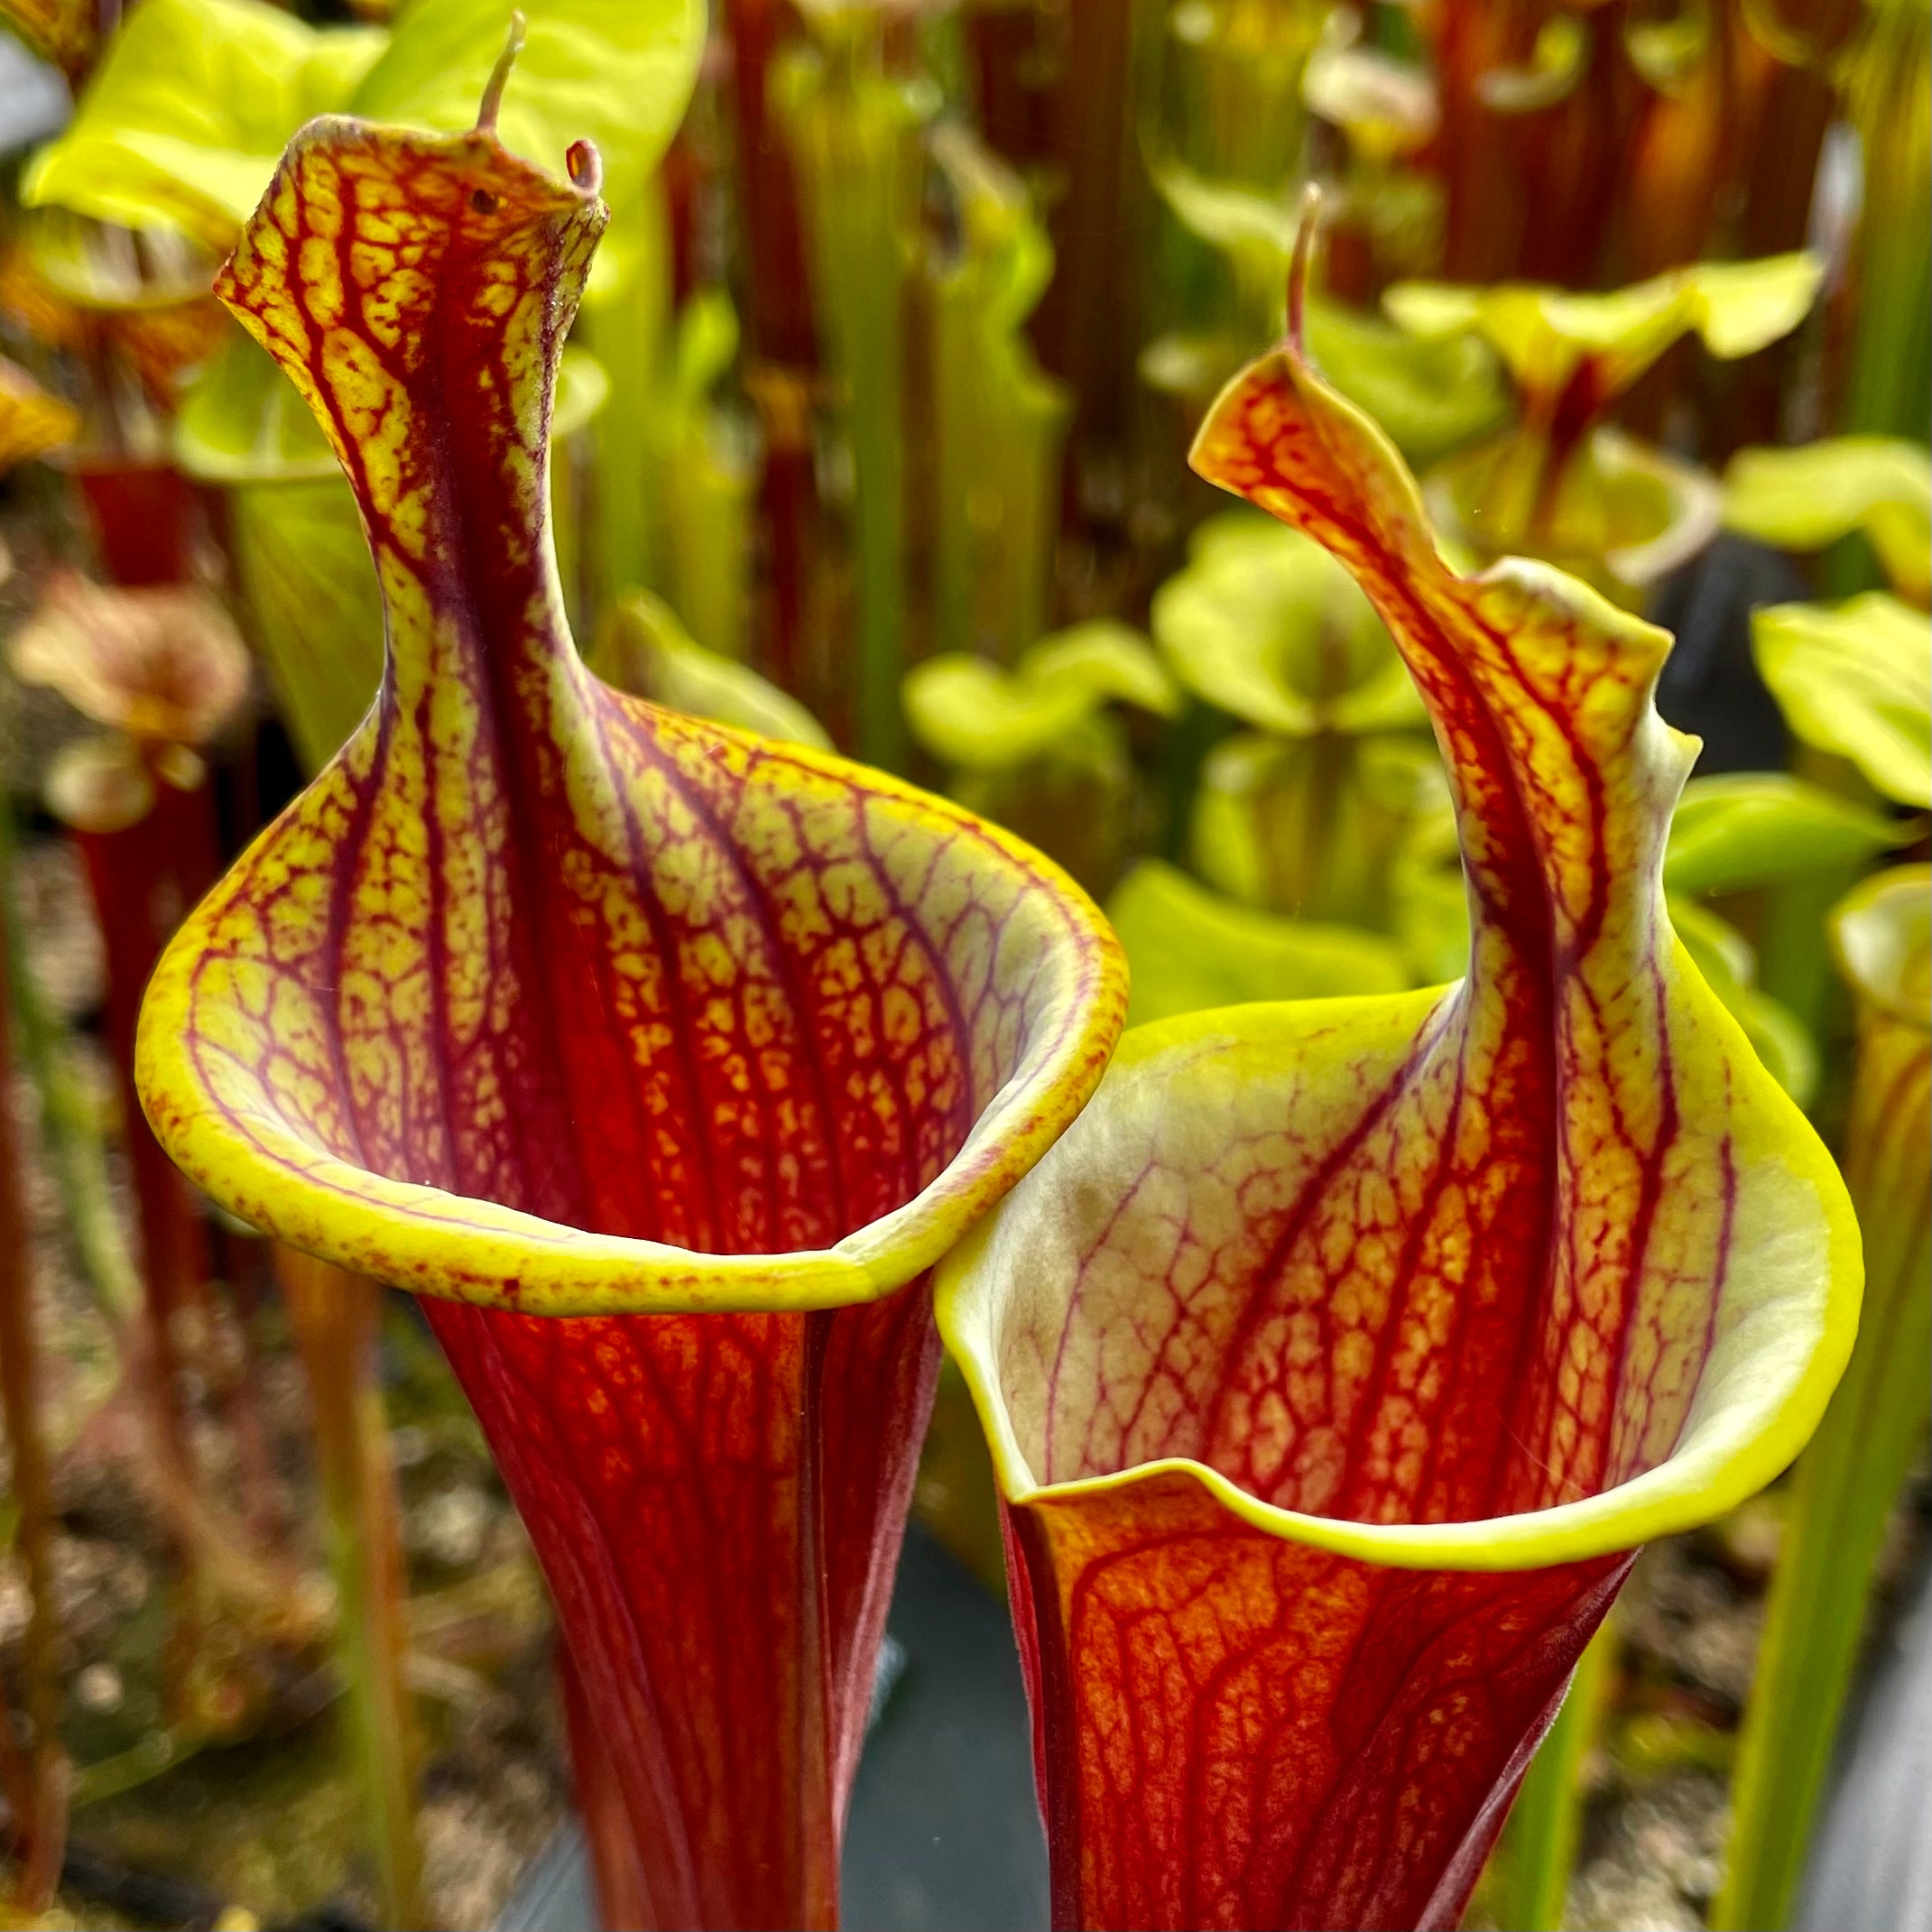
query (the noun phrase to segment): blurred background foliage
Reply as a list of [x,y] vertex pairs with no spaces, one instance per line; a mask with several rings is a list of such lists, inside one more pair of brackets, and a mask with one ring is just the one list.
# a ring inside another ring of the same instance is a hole
[[[552,168],[579,136],[600,146],[612,217],[558,389],[550,476],[566,600],[594,668],[638,695],[758,732],[842,749],[939,788],[1043,847],[1104,903],[1131,956],[1136,1021],[1232,1002],[1396,990],[1459,975],[1468,927],[1447,786],[1418,700],[1373,609],[1326,552],[1214,496],[1185,467],[1191,430],[1221,382],[1277,337],[1307,184],[1322,189],[1317,269],[1301,328],[1316,361],[1410,458],[1454,561],[1544,557],[1679,633],[1660,703],[1706,743],[1664,861],[1673,925],[1768,1065],[1840,1151],[1863,1216],[1872,1280],[1854,1367],[1795,1476],[1717,1531],[1652,1552],[1538,1761],[1473,1913],[1495,1926],[1785,1924],[1861,1651],[1924,1551],[1928,1390],[1927,811],[1932,809],[1932,16],[1923,0],[525,0],[529,39],[503,106],[504,138]],[[12,1460],[0,1599],[0,1773],[18,1918],[239,1924],[316,1905],[389,1923],[485,1924],[563,1807],[541,1587],[474,1429],[411,1310],[219,1220],[158,1157],[125,1077],[139,988],[174,920],[362,716],[382,670],[380,599],[348,491],[309,413],[208,290],[290,134],[318,112],[467,126],[504,35],[502,0],[5,0],[0,218],[0,619],[8,633],[0,884],[9,996],[0,1012],[0,1391]],[[970,1409],[946,1383],[920,1488],[923,1515],[997,1589],[997,1522]]]

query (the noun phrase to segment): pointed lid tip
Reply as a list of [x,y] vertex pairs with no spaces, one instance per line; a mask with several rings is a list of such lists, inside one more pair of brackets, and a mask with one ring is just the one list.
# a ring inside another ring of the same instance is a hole
[[1304,356],[1304,319],[1306,291],[1313,249],[1321,213],[1322,193],[1318,184],[1311,180],[1306,184],[1289,272],[1287,299],[1287,340],[1299,360]]
[[478,109],[475,131],[485,134],[495,134],[504,92],[514,63],[524,45],[526,28],[525,17],[520,9],[510,14],[504,46],[486,82]]

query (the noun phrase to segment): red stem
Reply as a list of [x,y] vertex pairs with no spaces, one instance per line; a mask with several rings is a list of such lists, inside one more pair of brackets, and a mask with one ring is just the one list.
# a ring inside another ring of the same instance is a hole
[[[206,1312],[208,1253],[205,1226],[187,1183],[154,1140],[133,1083],[134,1038],[142,994],[162,944],[214,878],[217,864],[212,796],[206,784],[186,793],[157,780],[151,810],[131,826],[103,831],[75,829],[70,834],[85,864],[106,957],[106,1037],[122,1095],[125,1135],[138,1212],[145,1321],[125,1365],[151,1424],[162,1487],[175,1499],[199,1494],[199,1478],[181,1391],[183,1317]],[[199,1702],[204,1619],[211,1613],[204,1560],[193,1535],[179,1535],[175,1552],[182,1571],[171,1690],[190,1707]],[[184,1721],[199,1722],[200,1712],[181,1708]]]
[[[10,1729],[0,1747],[0,1765],[14,1817],[14,1839],[18,1865],[12,1896],[16,1909],[31,1918],[44,1910],[58,1878],[66,1838],[69,1767],[59,1729],[61,1705],[51,1559],[54,1514],[49,1459],[42,1425],[41,1365],[32,1305],[32,1247],[19,1186],[21,1151],[12,1108],[11,1002],[0,990],[0,1399],[12,1459],[12,1489],[20,1512],[15,1539],[26,1574],[32,1611],[23,1644],[23,1716],[30,1733],[23,1747]],[[10,943],[4,895],[0,895],[0,951]]]
[[1132,28],[1136,8],[1123,4],[1077,5],[1066,9],[1067,45],[1054,117],[1058,136],[1056,160],[1068,185],[1050,215],[1058,269],[1032,319],[1043,365],[1071,386],[1075,401],[1068,440],[1069,485],[1083,464],[1128,447],[1139,388],[1137,370],[1139,254],[1133,244],[1144,190],[1132,122]]
[[128,1150],[140,1211],[143,1268],[160,1361],[171,1372],[175,1319],[182,1310],[200,1305],[208,1273],[208,1246],[199,1212],[182,1178],[153,1138],[133,1084],[134,1039],[142,994],[159,952],[181,919],[211,884],[218,868],[212,793],[206,784],[186,792],[157,781],[153,808],[134,825],[107,831],[74,830],[71,835],[85,864],[106,957],[106,1037],[122,1089]]
[[194,485],[171,464],[127,460],[87,459],[76,464],[74,474],[88,509],[104,572],[115,584],[130,587],[180,583],[190,579],[199,503]]
[[760,505],[768,535],[768,571],[762,655],[770,675],[786,690],[802,694],[816,504],[816,487],[809,398],[817,354],[798,190],[786,145],[769,109],[768,79],[772,56],[795,25],[785,0],[726,0],[724,12],[732,50],[731,85],[736,131],[737,193],[749,266],[747,333],[753,356],[765,369],[761,400],[767,442]]

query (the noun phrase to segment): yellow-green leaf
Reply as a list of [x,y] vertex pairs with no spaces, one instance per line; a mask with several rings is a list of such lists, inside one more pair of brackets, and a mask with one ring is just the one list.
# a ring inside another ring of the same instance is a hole
[[[52,204],[125,226],[170,225],[224,250],[259,199],[291,134],[314,116],[341,109],[448,131],[469,125],[503,45],[509,12],[498,0],[415,0],[391,32],[365,26],[314,28],[263,0],[143,0],[129,15],[84,93],[73,125],[33,159],[22,189],[27,205]],[[615,199],[639,187],[683,114],[705,32],[703,0],[526,0],[527,44],[503,99],[498,126],[508,145],[555,170],[571,141],[588,136],[599,146]]]
[[1040,369],[1024,325],[1051,278],[1054,253],[1027,184],[981,143],[957,127],[941,126],[933,136],[932,153],[951,190],[957,247],[929,266],[933,368],[934,586],[942,649],[975,649],[1011,661],[1044,631],[1058,514],[1060,450],[1069,408],[1068,392]]
[[1203,763],[1190,827],[1190,851],[1195,867],[1218,889],[1249,903],[1303,918],[1383,929],[1395,919],[1395,898],[1404,884],[1399,864],[1416,826],[1441,790],[1441,770],[1434,748],[1419,736],[1379,735],[1355,740],[1328,735],[1298,739],[1242,732],[1219,742]]
[[648,592],[632,591],[620,597],[604,615],[586,660],[592,670],[615,688],[689,715],[755,732],[766,737],[829,751],[830,738],[806,707],[748,668],[695,642],[668,605]]
[[383,607],[365,537],[348,486],[338,474],[305,481],[241,484],[228,496],[229,537],[251,636],[264,658],[279,705],[304,771],[318,772],[343,744],[368,710],[381,675],[384,644]]
[[230,329],[218,354],[188,393],[175,424],[175,455],[182,469],[199,480],[223,484],[335,477],[340,473],[337,458],[304,402],[266,353],[240,329]]
[[1725,522],[1731,528],[1784,550],[1812,552],[1859,531],[1868,537],[1898,595],[1923,607],[1932,587],[1932,458],[1921,444],[1897,438],[1851,435],[1790,448],[1746,448],[1734,458],[1725,476]]
[[1452,454],[1430,472],[1426,491],[1431,513],[1443,537],[1483,562],[1508,555],[1530,555],[1561,566],[1630,607],[1641,607],[1650,585],[1701,551],[1721,528],[1722,501],[1716,480],[1706,471],[1606,425],[1595,429],[1569,456],[1550,488],[1546,471],[1558,459],[1542,430],[1528,424]]
[[1179,694],[1158,658],[1140,633],[1112,621],[1098,620],[1073,627],[1031,648],[1012,671],[977,656],[958,652],[929,660],[908,675],[902,690],[906,715],[916,739],[926,750],[957,770],[1003,770],[1047,755],[1109,703],[1123,703],[1168,717],[1179,709]]
[[1213,180],[1169,158],[1151,171],[1156,188],[1179,221],[1189,231],[1234,258],[1259,264],[1286,263],[1292,251],[1299,218],[1299,203],[1283,197],[1268,196],[1238,184]]
[[1382,624],[1350,575],[1321,546],[1271,520],[1236,510],[1204,522],[1191,541],[1189,564],[1155,594],[1151,620],[1155,639],[1172,670],[1196,695],[1234,716],[1281,736],[1308,736],[1325,731],[1353,735],[1421,726],[1425,720],[1419,700]]
[[1574,294],[1541,285],[1508,283],[1484,288],[1423,282],[1397,283],[1384,296],[1385,308],[1401,326],[1427,340],[1476,331],[1496,347],[1526,393],[1548,395],[1561,388],[1586,361],[1591,364],[1595,393],[1600,403],[1621,394],[1678,338],[1695,330],[1711,355],[1730,360],[1759,350],[1794,328],[1812,306],[1824,269],[1819,259],[1800,252],[1747,263],[1700,263],[1607,294]]
[[1592,45],[1591,28],[1573,12],[1556,11],[1541,23],[1526,64],[1488,68],[1476,78],[1476,94],[1484,106],[1496,114],[1531,114],[1551,107],[1567,97],[1588,66]]
[[32,158],[21,187],[26,206],[58,205],[98,219],[137,227],[154,223],[173,226],[215,247],[225,248],[264,189],[289,134],[309,118],[344,106],[386,42],[384,31],[364,26],[316,29],[265,0],[143,0],[129,13],[84,91],[69,128]]
[[1189,1012],[1245,1003],[1401,991],[1410,982],[1401,954],[1386,938],[1354,928],[1280,918],[1224,898],[1163,861],[1144,860],[1109,897],[1105,910],[1126,952],[1130,969],[1129,1024],[1141,1024]]
[[1808,1105],[1816,1091],[1819,1071],[1817,1046],[1801,1021],[1787,1007],[1756,985],[1757,958],[1749,940],[1730,923],[1692,900],[1673,892],[1668,898],[1671,924],[1678,938],[1712,990],[1742,1028],[1760,1060],[1800,1107]]
[[[661,576],[667,596],[696,641],[726,659],[742,659],[747,650],[753,512],[758,470],[754,442],[749,428],[713,398],[738,356],[740,330],[735,308],[723,288],[695,291],[678,315],[671,349],[669,383],[661,397],[644,396],[664,521]],[[612,458],[624,448],[622,439],[604,452]],[[640,398],[625,398],[629,410],[638,409]]]
[[1426,467],[1450,450],[1499,427],[1509,411],[1499,359],[1486,342],[1473,334],[1434,339],[1418,338],[1373,314],[1311,296],[1306,317],[1307,340],[1314,360],[1336,388],[1374,418],[1411,463]]
[[[676,130],[695,81],[707,18],[704,0],[522,0],[527,35],[504,97],[497,127],[507,148],[554,171],[572,141],[589,138],[603,158],[607,197],[615,207],[637,191]],[[467,126],[502,47],[507,14],[502,0],[413,0],[401,17],[387,51],[365,79],[352,103],[358,115],[438,130]]]
[[1882,851],[1903,842],[1911,834],[1878,814],[1813,784],[1785,774],[1752,772],[1694,778],[1687,784],[1673,818],[1664,862],[1664,883],[1676,893],[1712,894],[1745,891],[1805,874],[1860,868]]
[[[1352,149],[1372,165],[1383,165],[1425,144],[1436,132],[1441,116],[1435,82],[1420,69],[1339,32],[1328,35],[1309,59],[1303,79],[1303,101],[1313,112],[1345,132]],[[1346,17],[1346,10],[1338,9],[1336,18]]]
[[1835,605],[1792,604],[1770,607],[1753,614],[1753,647],[1759,669],[1794,734],[1815,748],[1849,759],[1882,796],[1921,809],[1932,809],[1932,620],[1884,593],[1871,593]]

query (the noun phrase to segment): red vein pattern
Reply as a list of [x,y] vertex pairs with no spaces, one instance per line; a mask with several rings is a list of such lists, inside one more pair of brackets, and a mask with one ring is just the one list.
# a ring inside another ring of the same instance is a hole
[[837,1922],[838,1838],[938,1357],[925,1270],[1064,1128],[1099,1079],[1124,1012],[1124,971],[1098,913],[1046,861],[945,803],[833,759],[678,716],[608,689],[584,670],[564,624],[546,518],[548,412],[558,356],[603,220],[594,154],[573,149],[568,185],[513,160],[488,133],[430,138],[325,119],[299,134],[218,283],[218,294],[288,372],[329,434],[357,495],[384,589],[391,648],[377,706],[339,756],[206,901],[160,966],[143,1021],[142,1090],[159,1137],[193,1178],[236,1213],[340,1264],[421,1292],[545,1564],[570,1655],[570,1705],[607,1912],[658,1927],[793,1927]]
[[1352,570],[1388,624],[1429,709],[1455,792],[1473,918],[1469,976],[1439,992],[1196,1015],[1131,1033],[1086,1114],[942,1271],[939,1317],[986,1419],[1007,1503],[1009,1565],[1062,1927],[1452,1927],[1572,1669],[1646,1535],[1713,1515],[1777,1473],[1814,1423],[1848,1345],[1858,1280],[1856,1235],[1835,1171],[1671,939],[1658,880],[1669,816],[1695,747],[1658,720],[1650,692],[1669,640],[1548,569],[1511,562],[1469,580],[1443,566],[1400,458],[1290,347],[1253,365],[1216,402],[1194,450],[1200,473],[1317,539]]
[[1123,1927],[1454,1927],[1534,1748],[1556,1714],[1570,1672],[1630,1567],[1623,1556],[1508,1576],[1381,1567],[1257,1532],[1186,1477],[1149,1477],[1130,1493],[1008,1512],[1009,1548],[1022,1662],[1036,1715],[1036,1765],[1052,1849],[1055,1924]]

